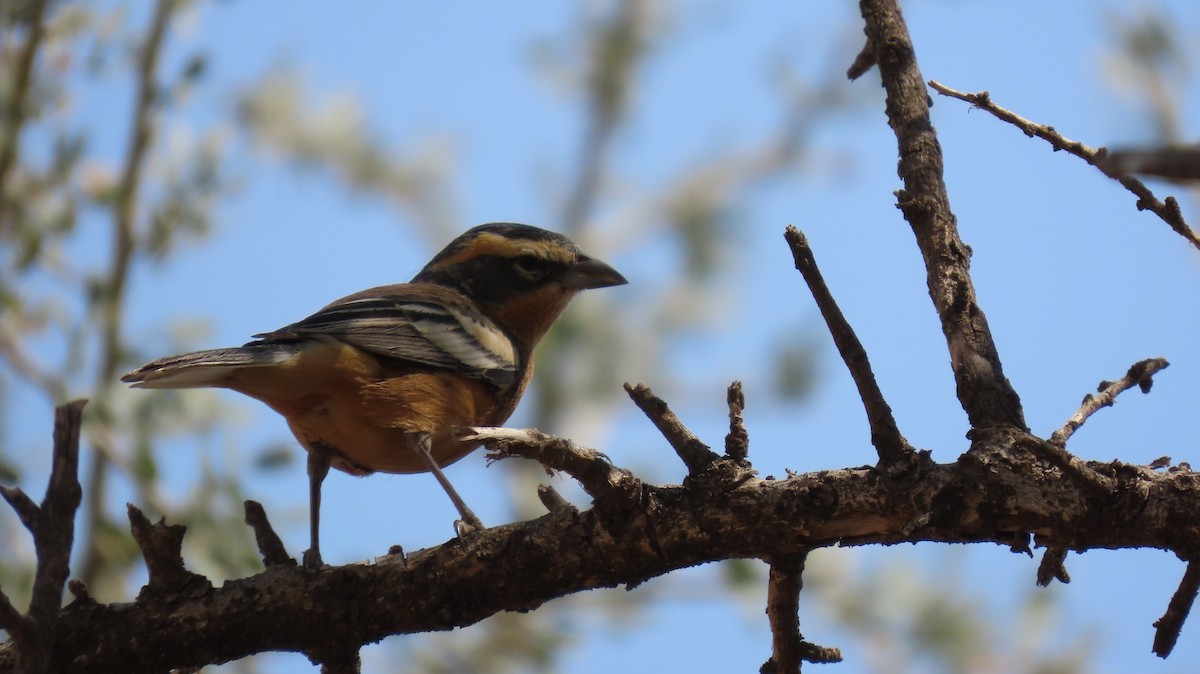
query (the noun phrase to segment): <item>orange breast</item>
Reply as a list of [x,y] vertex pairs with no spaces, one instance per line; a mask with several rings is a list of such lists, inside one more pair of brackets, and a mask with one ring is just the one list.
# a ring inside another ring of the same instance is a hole
[[425,472],[424,463],[409,449],[407,437],[426,432],[433,440],[432,454],[440,466],[450,465],[477,447],[453,438],[454,430],[462,426],[503,424],[515,407],[515,399],[510,405],[496,406],[486,383],[457,376],[442,376],[426,369],[384,366],[373,356],[338,342],[312,342],[293,363],[279,367],[243,369],[231,376],[227,386],[266,403],[286,418],[296,438],[307,448],[319,443],[334,449],[338,455],[332,464],[343,471],[361,474],[374,471],[397,473]]

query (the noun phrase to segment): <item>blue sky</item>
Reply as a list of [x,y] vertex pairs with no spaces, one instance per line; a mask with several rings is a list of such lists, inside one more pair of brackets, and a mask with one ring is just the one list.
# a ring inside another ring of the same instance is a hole
[[[717,445],[725,433],[724,386],[734,377],[746,381],[752,459],[763,475],[874,463],[861,404],[818,319],[781,236],[787,223],[807,231],[827,281],[872,358],[878,380],[910,442],[950,462],[965,448],[965,424],[913,237],[894,206],[896,144],[885,122],[876,76],[843,86],[868,103],[817,124],[804,168],[755,189],[736,205],[737,222],[726,246],[734,271],[713,294],[714,315],[695,324],[661,370],[620,372],[663,392],[697,433]],[[974,279],[1005,365],[1035,432],[1050,434],[1099,380],[1117,378],[1136,360],[1162,354],[1172,361],[1148,397],[1129,392],[1077,434],[1069,447],[1084,458],[1145,463],[1165,454],[1198,465],[1193,383],[1200,374],[1193,299],[1200,275],[1195,251],[1153,216],[1136,211],[1132,195],[1078,161],[963,103],[935,96],[934,119],[946,157],[950,196],[964,239],[974,248]],[[199,46],[209,51],[211,75],[195,93],[178,128],[205,126],[227,117],[235,96],[273,67],[300,72],[314,97],[353,96],[398,153],[441,143],[454,174],[455,216],[465,225],[503,219],[547,225],[558,215],[545,196],[566,183],[556,172],[574,165],[581,125],[579,98],[530,67],[539,43],[564,41],[578,27],[571,3],[360,3],[349,13],[341,3],[239,3],[205,5],[171,38],[166,67]],[[129,312],[132,336],[142,344],[164,343],[165,326],[181,319],[204,319],[212,330],[196,346],[224,346],[292,321],[347,292],[409,278],[437,245],[415,237],[404,215],[382,200],[348,192],[319,174],[295,172],[232,135],[232,167],[241,187],[220,205],[214,235],[161,267],[135,269]],[[737,3],[710,0],[664,5],[662,34],[646,62],[627,126],[615,140],[612,172],[622,180],[600,202],[601,219],[622,209],[622,199],[667,184],[700,157],[755,141],[778,123],[781,109],[768,64],[777,63],[814,80],[849,64],[833,58],[861,36],[850,3]],[[989,90],[996,102],[1093,146],[1146,140],[1150,129],[1104,78],[1108,18],[1140,4],[1072,2],[910,2],[905,6],[924,75],[964,91]],[[565,657],[563,671],[755,671],[770,651],[762,605],[704,590],[718,580],[714,569],[699,569],[649,583],[643,591],[665,595],[627,630],[577,615],[585,633]],[[1184,568],[1171,554],[1155,551],[1116,551],[1069,557],[1072,585],[1050,587],[1068,624],[1097,629],[1097,671],[1185,672],[1200,666],[1196,624],[1187,625],[1175,654],[1166,663],[1151,655],[1152,623],[1161,615]],[[323,542],[330,563],[368,559],[398,542],[411,549],[437,544],[450,535],[451,508],[431,478],[380,475],[363,481],[333,474],[325,486]],[[981,593],[985,614],[1007,621],[1032,587],[1037,562],[996,548],[919,547],[823,551],[817,563],[859,570],[891,562],[932,570],[952,559],[969,591]],[[631,404],[620,404],[610,425],[558,429],[663,482],[677,482],[684,470]],[[802,403],[770,402],[769,346],[799,328],[821,348],[818,390]],[[630,304],[669,290],[682,271],[665,249],[626,249],[600,228],[591,239],[632,282],[614,296]],[[250,496],[264,501],[294,552],[306,546],[303,461],[247,483]],[[479,453],[450,469],[450,476],[487,523],[505,519],[508,494]],[[230,394],[212,394],[240,407],[240,420],[219,429],[215,446],[244,448],[287,438],[285,424],[268,410]],[[801,619],[808,638],[844,647],[846,674],[868,670],[869,653],[811,608]],[[101,127],[123,117],[128,91],[111,86],[81,99],[78,113]],[[1191,36],[1190,55],[1196,61],[1200,8],[1188,0],[1159,2]],[[171,489],[194,489],[195,451],[184,450],[165,468]],[[17,438],[42,438],[49,411],[30,413]],[[422,521],[392,517],[355,524],[355,512],[429,512]],[[123,140],[101,135],[95,150],[116,160]],[[1200,110],[1194,74],[1182,109]],[[1185,215],[1200,223],[1197,204],[1181,194]],[[235,471],[250,453],[219,457]],[[1194,111],[1183,123],[1194,139],[1198,122]],[[284,672],[301,662],[282,656],[275,660]]]

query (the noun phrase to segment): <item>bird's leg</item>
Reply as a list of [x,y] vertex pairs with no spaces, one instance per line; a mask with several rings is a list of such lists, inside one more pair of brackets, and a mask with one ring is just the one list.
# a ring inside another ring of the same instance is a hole
[[411,433],[404,436],[409,448],[419,456],[453,502],[462,519],[455,522],[455,529],[460,538],[470,533],[484,528],[480,520],[465,503],[452,486],[431,454],[432,439],[428,433]]
[[322,483],[329,471],[332,458],[332,450],[327,446],[321,443],[313,443],[312,447],[308,448],[307,470],[309,478],[310,521],[310,548],[303,553],[303,563],[305,568],[314,569],[320,568],[323,564],[319,548],[319,519]]

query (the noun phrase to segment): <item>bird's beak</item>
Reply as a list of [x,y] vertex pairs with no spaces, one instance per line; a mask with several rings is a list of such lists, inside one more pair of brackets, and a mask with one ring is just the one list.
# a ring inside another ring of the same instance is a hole
[[579,260],[564,270],[559,277],[559,282],[565,287],[578,290],[601,288],[626,284],[627,280],[618,272],[606,263],[582,255]]

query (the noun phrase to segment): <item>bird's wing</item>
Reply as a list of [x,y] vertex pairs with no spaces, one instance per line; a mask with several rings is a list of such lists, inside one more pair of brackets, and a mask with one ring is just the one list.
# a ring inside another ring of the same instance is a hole
[[459,294],[431,284],[404,284],[370,289],[338,300],[305,319],[275,331],[254,336],[266,340],[290,340],[300,338],[334,339],[387,359],[449,369],[472,378],[483,380],[502,388],[512,385],[517,379],[521,365],[518,350],[506,333],[496,324],[474,308]]

